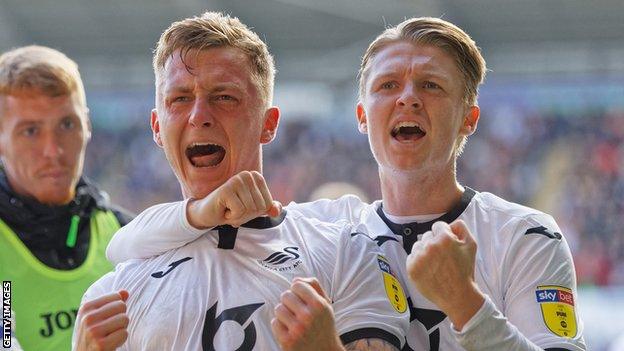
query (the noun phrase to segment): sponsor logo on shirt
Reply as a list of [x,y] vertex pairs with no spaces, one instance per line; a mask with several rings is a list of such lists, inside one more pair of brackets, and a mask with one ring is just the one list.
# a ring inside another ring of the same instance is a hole
[[571,289],[559,286],[538,286],[536,292],[536,300],[540,306],[545,324],[552,333],[559,336],[572,338],[576,336],[577,332],[577,326],[574,305],[574,298]]
[[192,259],[192,257],[186,257],[184,258],[176,261],[172,263],[167,266],[170,268],[165,271],[159,271],[151,274],[151,276],[158,279],[162,278],[167,275],[177,267],[181,264]]
[[386,292],[389,301],[396,311],[400,313],[404,313],[407,309],[407,300],[404,293],[403,289],[400,283],[397,279],[392,272],[391,267],[388,261],[385,257],[381,255],[377,255],[377,259],[379,267],[382,272],[383,279]]
[[292,270],[299,266],[302,262],[301,258],[300,260],[299,248],[294,246],[284,247],[281,251],[274,252],[266,258],[262,260],[258,260],[258,263],[263,267],[275,271],[282,272]]
[[[202,349],[206,351],[215,351],[215,340],[218,339],[222,342],[228,342],[230,347],[220,345],[220,349],[234,349],[242,351],[249,351],[253,350],[256,343],[257,334],[254,322],[252,320],[253,313],[265,304],[263,302],[234,307],[224,310],[217,316],[218,302],[216,302],[206,313],[202,335]],[[221,330],[222,336],[218,338],[221,325],[227,321],[235,322],[229,326],[238,325],[236,329],[241,328],[243,332],[232,332],[230,329],[230,334],[225,331]]]

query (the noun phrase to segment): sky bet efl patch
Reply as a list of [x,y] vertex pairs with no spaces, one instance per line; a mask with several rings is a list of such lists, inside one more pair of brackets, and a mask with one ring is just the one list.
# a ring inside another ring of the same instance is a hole
[[543,318],[546,325],[550,331],[559,336],[572,338],[576,336],[577,332],[577,325],[575,312],[573,295],[571,290],[567,288],[559,286],[538,286],[536,292],[537,301],[540,305]]
[[384,256],[378,255],[377,257],[379,266],[383,276],[384,284],[388,299],[396,311],[400,313],[404,313],[407,309],[407,301],[402,287],[400,283],[392,273],[390,265],[387,260]]

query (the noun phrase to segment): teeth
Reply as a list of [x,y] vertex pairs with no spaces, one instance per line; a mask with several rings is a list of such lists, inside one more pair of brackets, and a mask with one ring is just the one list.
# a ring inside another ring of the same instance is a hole
[[414,121],[401,121],[403,122],[399,122],[394,128],[393,127],[392,134],[396,135],[401,127],[416,127],[421,130],[422,130],[422,128],[419,123],[418,123]]
[[220,145],[212,143],[192,143],[186,148],[191,148],[199,146],[220,146]]

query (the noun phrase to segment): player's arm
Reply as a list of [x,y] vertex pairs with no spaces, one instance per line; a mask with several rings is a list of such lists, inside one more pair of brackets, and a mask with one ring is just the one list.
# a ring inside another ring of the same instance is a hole
[[272,330],[282,350],[288,351],[323,350],[334,350],[338,351],[353,350],[399,350],[396,346],[382,339],[373,338],[361,339],[349,342],[344,347],[336,329],[331,302],[317,280],[313,278],[295,278],[290,288],[281,295],[281,302],[275,308],[275,317],[271,323]]
[[343,344],[364,347],[370,340],[373,347],[391,345],[400,350],[405,341],[405,337],[409,328],[409,315],[407,307],[407,300],[402,286],[396,275],[397,270],[380,252],[376,242],[366,235],[357,234],[352,231],[353,227],[346,226],[342,233],[338,247],[335,265],[332,272],[331,289],[327,292],[331,300],[336,322],[336,328]]
[[[515,259],[517,271],[505,273],[510,280],[507,294],[504,298],[508,307],[503,315],[487,295],[480,292],[474,281],[474,273],[476,244],[470,232],[462,221],[457,221],[449,225],[439,222],[415,244],[407,261],[407,269],[411,280],[422,294],[445,312],[453,324],[453,333],[460,344],[467,350],[507,350],[528,351],[548,349],[569,350],[585,350],[582,338],[570,339],[560,338],[553,334],[545,332],[537,306],[532,302],[535,298],[536,288],[540,281],[555,281],[553,275],[546,272],[549,268],[563,270],[563,276],[573,276],[572,266],[560,265],[562,261],[553,257],[566,253],[561,247],[555,248],[546,246],[537,251],[532,247],[523,253],[516,250],[508,252],[507,257]],[[552,259],[559,261],[557,265],[553,264]],[[568,286],[576,284],[568,281]],[[521,277],[533,277],[527,280]],[[519,229],[514,228],[510,234]]]
[[152,257],[182,246],[196,239],[210,229],[216,226],[226,224],[238,226],[256,217],[264,215],[277,216],[281,210],[281,204],[273,200],[263,177],[260,173],[244,171],[231,178],[217,189],[203,199],[188,199],[184,201],[162,204],[151,207],[144,211],[114,235],[107,248],[107,259],[116,264],[132,258],[145,258]]

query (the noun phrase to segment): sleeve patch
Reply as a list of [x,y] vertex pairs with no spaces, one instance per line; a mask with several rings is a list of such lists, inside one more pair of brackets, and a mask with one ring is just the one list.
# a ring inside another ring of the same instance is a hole
[[377,257],[379,267],[382,272],[385,290],[390,303],[396,311],[400,313],[404,313],[407,309],[407,300],[404,293],[403,289],[400,283],[397,279],[393,274],[390,265],[385,257],[379,254]]
[[548,329],[557,336],[571,338],[575,337],[577,333],[577,325],[574,304],[574,298],[571,289],[559,286],[538,286],[536,290],[536,300],[540,306],[544,322]]

